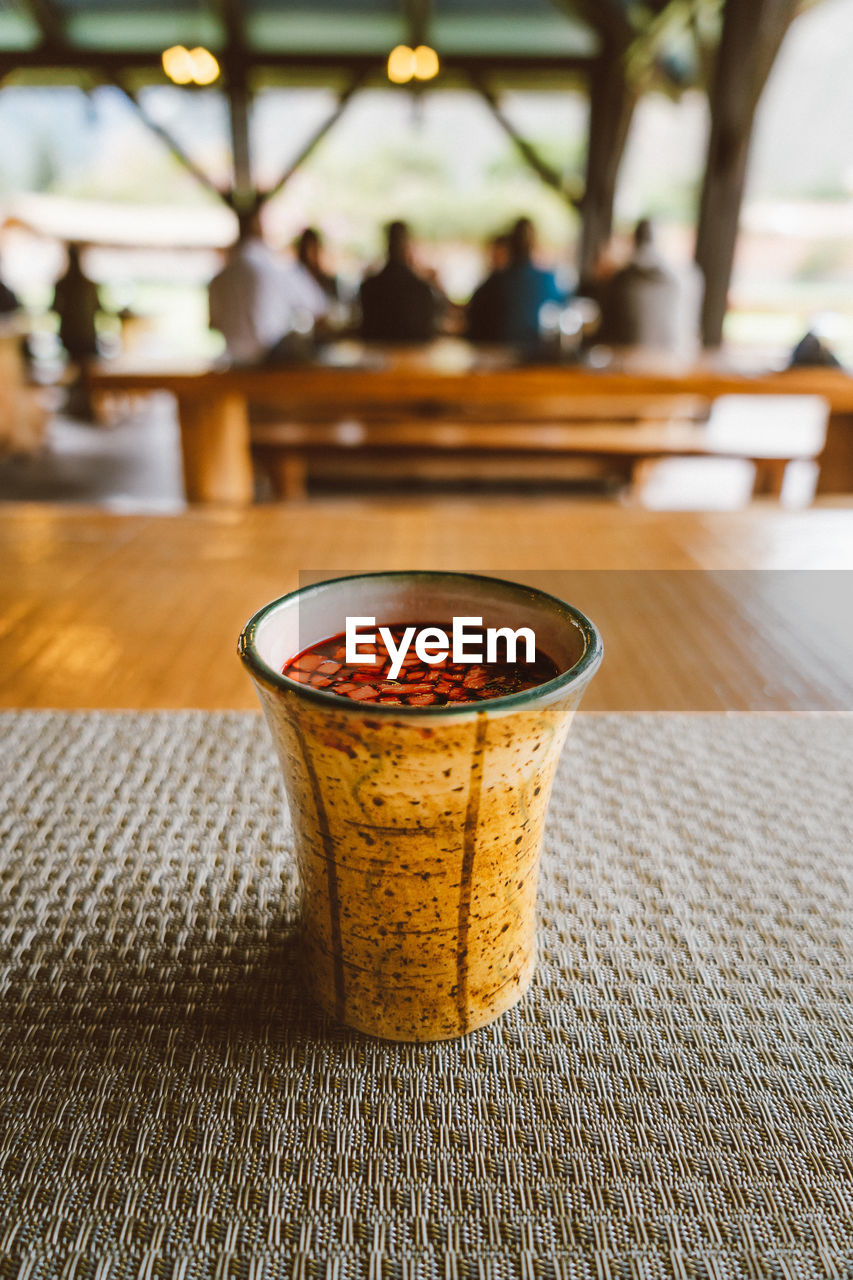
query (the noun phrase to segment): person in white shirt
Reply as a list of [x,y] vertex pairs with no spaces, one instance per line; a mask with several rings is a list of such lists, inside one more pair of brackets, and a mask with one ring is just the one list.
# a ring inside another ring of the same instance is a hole
[[230,251],[226,265],[210,282],[208,292],[210,326],[224,334],[228,358],[235,364],[256,364],[275,357],[275,350],[289,334],[307,335],[326,313],[329,302],[320,287],[300,263],[284,261],[267,246],[262,238],[259,218],[256,213],[242,225],[240,237]]
[[665,353],[687,361],[696,358],[700,345],[700,321],[704,282],[699,268],[694,264],[678,269],[666,261],[657,249],[653,225],[649,219],[641,219],[634,232],[634,251],[631,260],[605,284],[601,294],[602,322],[599,339],[613,346],[641,348],[651,352]]

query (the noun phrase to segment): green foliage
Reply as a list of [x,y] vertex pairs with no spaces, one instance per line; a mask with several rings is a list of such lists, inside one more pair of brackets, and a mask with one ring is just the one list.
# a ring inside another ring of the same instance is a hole
[[[308,205],[307,216],[321,221],[331,208],[344,214],[352,232],[345,249],[370,257],[380,251],[380,228],[394,217],[409,221],[420,239],[433,242],[460,241],[479,244],[523,214],[533,217],[544,242],[562,245],[576,233],[577,217],[564,200],[546,187],[517,154],[509,142],[497,162],[474,175],[462,194],[447,151],[414,137],[380,146],[365,155],[344,158],[333,148],[323,148],[307,163],[300,199]],[[543,156],[558,156],[558,141],[540,147]],[[291,197],[286,190],[279,199],[285,202]]]

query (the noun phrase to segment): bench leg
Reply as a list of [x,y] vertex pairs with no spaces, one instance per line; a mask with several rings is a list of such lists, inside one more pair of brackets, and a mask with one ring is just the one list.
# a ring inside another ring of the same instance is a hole
[[305,498],[307,493],[307,465],[305,459],[298,454],[277,452],[269,461],[269,471],[276,497],[286,501]]
[[216,396],[180,395],[178,402],[185,490],[189,503],[214,503],[243,506],[252,504],[254,490],[253,473],[250,453],[248,412],[245,397],[230,393]]
[[817,488],[817,494],[853,494],[853,414],[847,413],[831,412],[828,423],[826,439],[823,451],[818,459],[820,467]]
[[756,459],[755,464],[755,478],[753,490],[753,497],[770,496],[781,499],[788,462],[784,459]]

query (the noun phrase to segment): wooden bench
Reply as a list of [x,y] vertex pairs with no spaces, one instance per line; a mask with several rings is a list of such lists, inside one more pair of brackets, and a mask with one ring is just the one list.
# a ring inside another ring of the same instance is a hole
[[[391,461],[396,457],[565,458],[607,459],[628,474],[639,461],[667,456],[719,456],[747,458],[757,465],[757,490],[779,493],[786,466],[792,461],[817,455],[822,467],[822,492],[853,492],[853,380],[837,370],[801,370],[752,379],[700,368],[682,375],[596,372],[582,369],[528,367],[442,371],[394,364],[387,368],[343,368],[312,366],[170,372],[99,367],[89,371],[93,395],[168,390],[177,397],[187,498],[196,502],[250,503],[253,492],[252,447],[266,460],[278,453],[277,483],[288,497],[301,493],[311,458],[361,455]],[[821,395],[830,407],[830,425],[824,444],[778,442],[765,430],[757,437],[716,442],[701,418],[715,399],[730,394]]]
[[554,474],[554,461],[570,457],[598,463],[598,472],[630,481],[639,463],[673,457],[737,457],[755,464],[755,493],[780,496],[788,465],[793,461],[814,458],[821,445],[788,440],[778,445],[754,435],[737,443],[717,441],[704,422],[657,422],[614,424],[582,421],[559,424],[442,422],[406,423],[369,422],[260,425],[252,427],[252,444],[272,478],[278,496],[289,499],[305,496],[307,477],[316,463],[322,468],[333,457],[368,456],[378,472],[392,468],[405,475],[442,456],[481,467],[485,460],[510,460],[514,469],[520,461],[539,460],[538,475]]

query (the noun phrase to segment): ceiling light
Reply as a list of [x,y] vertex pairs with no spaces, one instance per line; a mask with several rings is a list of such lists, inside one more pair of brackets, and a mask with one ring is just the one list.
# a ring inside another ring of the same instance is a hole
[[181,85],[190,84],[193,80],[194,62],[188,50],[182,45],[176,45],[165,50],[162,55],[162,63],[165,74],[175,83]]
[[193,64],[193,79],[197,85],[211,85],[220,75],[220,65],[215,56],[204,47],[199,46],[189,51],[189,56]]
[[186,85],[192,83],[203,85],[210,85],[219,77],[220,71],[219,63],[215,56],[201,45],[189,50],[182,45],[176,45],[164,51],[162,55],[162,65],[167,76],[177,85]]
[[387,74],[392,83],[399,84],[405,84],[415,76],[416,54],[408,45],[397,45],[389,55],[387,65]]
[[439,59],[435,50],[427,45],[418,45],[413,52],[413,61],[414,65],[413,72],[414,77],[420,80],[428,80],[434,78],[439,72]]

